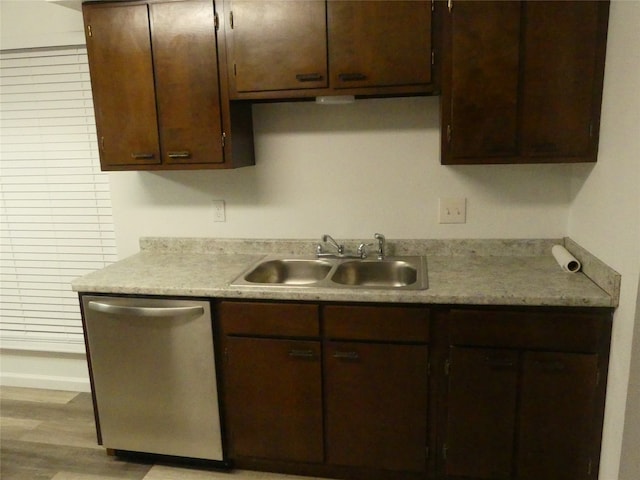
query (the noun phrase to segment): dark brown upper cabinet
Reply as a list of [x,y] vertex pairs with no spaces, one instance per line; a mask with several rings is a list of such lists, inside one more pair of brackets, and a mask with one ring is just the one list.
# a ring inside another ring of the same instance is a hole
[[609,1],[540,1],[504,2],[451,0],[445,12],[443,24],[442,127],[442,164],[533,163],[595,162],[597,158]]
[[328,86],[327,71],[326,19],[325,0],[313,0],[300,2],[278,1],[235,0],[229,3],[229,45],[232,52],[232,84],[237,92],[273,91],[310,88],[321,88]]
[[375,1],[319,0],[296,1],[229,0],[224,2],[227,9],[227,35],[230,96],[234,99],[277,99],[337,94],[382,95],[432,93],[434,90],[432,19],[436,3],[428,0],[412,1]]
[[[216,14],[212,0],[195,0],[172,2],[152,2],[84,3],[83,11],[102,170],[125,170],[227,168],[253,164],[252,128],[250,107],[239,105],[232,108],[223,85],[219,81]],[[237,146],[232,155],[231,127],[244,144]]]
[[335,88],[428,85],[431,81],[431,24],[432,4],[427,1],[365,1],[357,2],[341,0],[334,0],[327,3],[329,53],[331,76],[331,85]]

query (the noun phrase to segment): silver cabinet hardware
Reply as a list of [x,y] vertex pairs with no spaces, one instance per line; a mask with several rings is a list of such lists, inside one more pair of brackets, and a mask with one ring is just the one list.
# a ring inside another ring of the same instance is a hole
[[173,152],[168,152],[168,157],[172,159],[186,159],[191,158],[191,153],[188,151],[177,151]]
[[359,359],[359,355],[358,352],[354,351],[335,351],[332,356],[337,359],[341,359],[354,360]]
[[303,358],[314,358],[316,355],[314,351],[312,350],[299,350],[293,349],[288,352],[288,356],[292,357]]
[[132,154],[131,152],[131,157],[138,160],[143,159],[151,159],[155,158],[153,153],[143,152],[133,152]]

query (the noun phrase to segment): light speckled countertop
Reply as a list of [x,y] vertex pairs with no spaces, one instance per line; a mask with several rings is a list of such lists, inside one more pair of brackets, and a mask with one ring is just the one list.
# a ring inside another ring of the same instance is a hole
[[[229,286],[242,272],[267,254],[308,255],[313,252],[314,240],[240,240],[143,238],[141,242],[141,252],[105,268],[74,280],[72,290],[79,292],[260,299],[443,304],[613,307],[618,304],[620,276],[569,239],[514,240],[388,240],[389,254],[394,255],[427,255],[429,288],[422,291],[339,288]],[[584,264],[582,272],[573,274],[563,272],[551,254],[551,245],[561,243]],[[348,247],[358,241],[347,242]]]

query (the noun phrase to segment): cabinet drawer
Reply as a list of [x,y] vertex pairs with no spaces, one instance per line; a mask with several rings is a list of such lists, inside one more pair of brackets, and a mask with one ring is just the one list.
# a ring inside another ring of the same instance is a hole
[[318,305],[308,304],[266,303],[240,302],[221,302],[218,311],[223,331],[227,335],[245,335],[291,337],[319,337]]
[[367,306],[336,306],[326,306],[323,311],[324,336],[333,339],[370,340],[381,341],[427,342],[429,338],[428,310],[421,307]]
[[464,345],[537,349],[583,352],[597,352],[607,328],[606,319],[611,317],[609,313],[590,314],[582,312],[546,311],[533,312],[521,311],[479,310],[452,310],[449,315],[450,323],[450,343],[454,345]]

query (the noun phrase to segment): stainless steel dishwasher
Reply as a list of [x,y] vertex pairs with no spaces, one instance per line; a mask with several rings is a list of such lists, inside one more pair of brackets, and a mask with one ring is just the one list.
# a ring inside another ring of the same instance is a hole
[[109,449],[150,453],[219,461],[225,463],[222,445],[210,303],[202,301],[83,295],[82,300],[99,443]]

